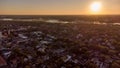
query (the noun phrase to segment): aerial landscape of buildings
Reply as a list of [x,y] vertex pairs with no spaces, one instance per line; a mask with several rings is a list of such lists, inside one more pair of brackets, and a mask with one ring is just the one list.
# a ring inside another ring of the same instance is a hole
[[[3,20],[5,16],[1,17],[0,26],[0,67],[3,68],[119,68],[120,66],[120,37],[120,24],[116,25],[107,23],[106,24],[98,22],[95,23],[95,21],[93,20],[94,23],[91,23],[92,21],[85,20],[85,21],[76,21],[69,19],[73,16],[65,20],[62,20],[68,17],[63,18],[61,15],[59,19],[59,17],[55,20],[49,18],[55,17],[57,16],[52,16],[50,17],[46,16],[41,17],[46,19],[44,20],[30,20],[29,15],[27,19],[26,17],[25,19],[23,15],[24,20],[19,21],[15,19],[11,20],[9,19]],[[120,18],[119,16],[114,19],[111,19],[117,22],[116,18]],[[108,18],[110,16],[106,16],[104,20]],[[60,22],[65,22],[66,23],[62,23]],[[14,18],[14,16],[11,17]],[[20,17],[19,15],[18,18]],[[84,22],[86,23],[81,23]],[[109,22],[112,23],[114,22]]]
[[120,0],[0,0],[0,68],[120,68]]

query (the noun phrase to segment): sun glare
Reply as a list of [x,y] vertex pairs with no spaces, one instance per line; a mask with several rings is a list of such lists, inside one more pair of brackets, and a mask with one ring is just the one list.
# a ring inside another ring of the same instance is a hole
[[101,2],[93,2],[90,7],[90,8],[93,14],[94,13],[95,13],[100,11],[102,6]]

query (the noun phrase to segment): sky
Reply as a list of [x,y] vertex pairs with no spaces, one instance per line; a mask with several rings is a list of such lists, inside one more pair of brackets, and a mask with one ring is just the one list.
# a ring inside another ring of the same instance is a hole
[[90,7],[91,4],[96,1],[101,2],[102,6],[101,11],[98,11],[100,12],[96,14],[108,15],[109,13],[109,15],[116,14],[120,14],[120,0],[0,0],[0,15],[88,15],[93,13],[95,12],[91,12]]

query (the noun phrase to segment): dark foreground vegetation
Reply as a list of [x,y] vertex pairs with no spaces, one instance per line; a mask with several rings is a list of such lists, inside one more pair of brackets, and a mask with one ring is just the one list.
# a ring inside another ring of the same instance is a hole
[[54,23],[34,22],[30,22],[8,21],[10,22],[5,21],[1,21],[0,24],[0,68],[120,68],[120,26],[116,25],[100,25],[90,24],[70,23],[66,24],[60,23]]

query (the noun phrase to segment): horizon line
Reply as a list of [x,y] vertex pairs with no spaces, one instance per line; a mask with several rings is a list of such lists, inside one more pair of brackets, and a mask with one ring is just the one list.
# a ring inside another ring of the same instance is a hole
[[79,15],[77,16],[82,15],[90,16],[93,15],[91,16],[101,15],[99,16],[104,15],[120,15],[120,14],[0,14],[0,16],[3,15],[3,16],[6,15],[17,15],[21,16],[24,15],[30,15],[30,16],[34,15],[38,16],[41,15],[46,16],[50,15],[54,16],[58,15],[63,16],[64,15],[68,16],[71,15],[69,16],[73,15],[77,15],[75,16]]

